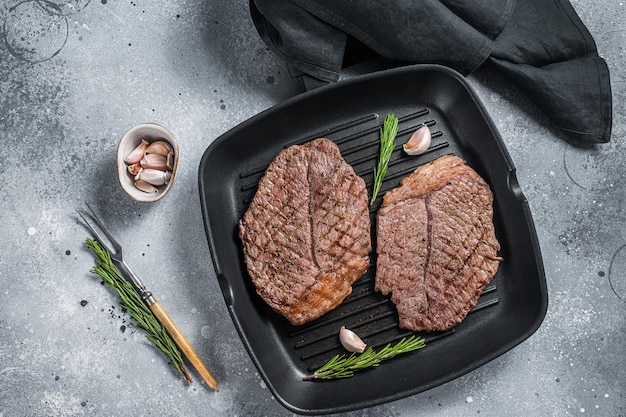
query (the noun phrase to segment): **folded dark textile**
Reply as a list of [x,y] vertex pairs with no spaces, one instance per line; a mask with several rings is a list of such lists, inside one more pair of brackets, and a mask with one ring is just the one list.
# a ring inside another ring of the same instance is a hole
[[349,39],[355,39],[383,58],[406,63],[434,63],[447,66],[467,75],[487,62],[511,80],[534,101],[569,138],[589,142],[607,142],[611,139],[612,103],[608,66],[598,55],[595,42],[568,0],[475,0],[471,2],[459,0],[389,0],[385,2],[374,0],[250,0],[250,9],[253,20],[262,39],[285,60],[296,76],[302,72],[325,82],[337,81],[341,72]]

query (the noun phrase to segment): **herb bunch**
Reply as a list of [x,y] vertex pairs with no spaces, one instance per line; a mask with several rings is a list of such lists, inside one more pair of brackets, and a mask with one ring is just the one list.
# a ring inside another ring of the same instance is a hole
[[106,284],[118,293],[120,307],[124,308],[146,334],[146,338],[152,342],[166,357],[179,374],[189,382],[193,381],[185,367],[181,353],[166,330],[158,321],[131,283],[124,278],[113,262],[108,251],[96,241],[88,238],[85,245],[94,253],[97,265],[90,270],[101,277]]
[[392,153],[395,147],[394,141],[398,131],[398,127],[399,119],[394,116],[394,114],[387,114],[384,120],[383,126],[380,130],[380,150],[377,165],[374,169],[374,181],[371,202],[372,206],[382,185],[383,180],[386,175],[389,161]]
[[336,355],[332,358],[324,365],[318,369],[312,374],[302,378],[303,381],[318,379],[330,379],[347,378],[353,376],[354,372],[377,366],[383,361],[390,359],[400,354],[405,353],[425,347],[425,339],[413,335],[400,341],[395,345],[389,344],[376,353],[370,346],[361,354],[352,353],[348,356],[344,355]]

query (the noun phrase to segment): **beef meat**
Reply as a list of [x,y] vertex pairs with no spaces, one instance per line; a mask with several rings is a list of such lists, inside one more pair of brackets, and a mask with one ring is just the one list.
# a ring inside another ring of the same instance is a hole
[[391,299],[395,304],[399,313],[400,327],[418,331],[441,331],[449,329],[461,322],[476,304],[484,288],[494,276],[502,259],[497,255],[500,245],[495,236],[493,221],[493,195],[487,183],[459,157],[447,155],[420,167],[412,174],[402,180],[399,187],[390,191],[384,196],[382,205],[377,214],[377,258],[376,289],[385,294],[392,293]]
[[336,307],[352,290],[352,285],[368,268],[371,245],[367,190],[364,182],[344,160],[336,144],[326,138],[319,138],[302,145],[295,145],[281,151],[268,167],[246,212],[239,223],[239,235],[242,241],[247,269],[258,293],[268,305],[296,326],[314,319]]

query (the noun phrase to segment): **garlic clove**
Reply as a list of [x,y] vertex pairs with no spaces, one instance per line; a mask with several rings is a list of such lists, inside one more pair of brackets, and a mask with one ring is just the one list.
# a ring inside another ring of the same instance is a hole
[[163,171],[168,171],[172,169],[171,164],[171,158],[168,162],[168,157],[157,153],[146,153],[140,162],[141,166],[145,169],[155,169]]
[[138,174],[141,169],[141,167],[140,163],[133,163],[135,164],[128,165],[128,170],[130,174],[134,176]]
[[171,169],[172,171],[174,164],[174,154],[173,152],[169,152],[166,157],[166,164],[170,171]]
[[141,180],[137,180],[135,181],[134,182],[134,186],[138,189],[144,192],[153,194],[158,193],[158,188],[155,186],[145,181]]
[[167,184],[171,178],[171,172],[148,168],[149,169],[141,169],[139,173],[135,177],[135,181],[142,180],[156,186]]
[[339,332],[339,339],[343,347],[350,352],[354,352],[363,353],[367,345],[352,331],[342,326]]
[[407,142],[403,146],[404,151],[409,155],[418,155],[423,154],[427,150],[431,143],[432,138],[431,133],[429,127],[425,124],[424,124],[415,131]]
[[146,149],[149,143],[146,139],[141,139],[141,141],[134,150],[129,153],[124,159],[125,162],[129,164],[134,164],[139,162],[143,157]]
[[151,143],[146,149],[146,153],[153,154],[157,154],[165,156],[173,152],[171,145],[165,141],[160,140]]

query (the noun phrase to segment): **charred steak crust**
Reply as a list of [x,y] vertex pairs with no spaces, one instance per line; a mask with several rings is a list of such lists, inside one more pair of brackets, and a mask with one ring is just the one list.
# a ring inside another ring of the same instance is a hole
[[267,304],[295,325],[306,323],[335,308],[352,290],[352,284],[365,273],[369,265],[369,254],[371,250],[370,225],[367,190],[364,181],[342,157],[336,143],[320,137],[303,145],[295,145],[281,151],[269,166],[259,183],[257,191],[239,224],[239,235],[242,241],[246,266],[257,292]]
[[375,288],[385,294],[392,293],[391,299],[396,305],[399,315],[400,327],[417,331],[439,331],[448,330],[463,320],[476,304],[484,288],[494,276],[501,260],[497,255],[500,245],[495,236],[493,221],[493,195],[487,183],[459,157],[448,155],[426,164],[402,180],[399,187],[388,192],[377,215],[377,271]]

